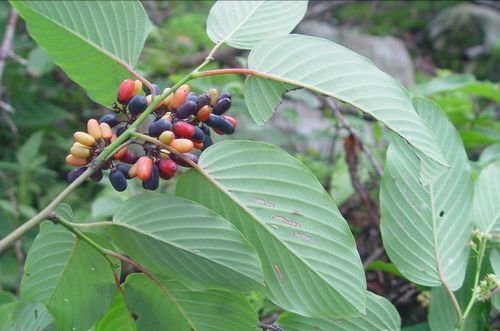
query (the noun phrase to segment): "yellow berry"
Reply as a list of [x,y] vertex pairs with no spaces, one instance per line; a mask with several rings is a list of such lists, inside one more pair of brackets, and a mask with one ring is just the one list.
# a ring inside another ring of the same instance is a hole
[[73,134],[74,140],[86,146],[90,146],[89,147],[93,146],[96,142],[95,138],[87,133],[79,131]]
[[78,167],[84,166],[88,163],[87,159],[82,158],[78,158],[74,156],[72,154],[68,154],[65,159],[67,164],[73,166],[80,166]]
[[168,145],[174,140],[175,136],[173,132],[168,130],[163,132],[162,132],[159,137],[159,140],[165,144]]
[[181,138],[179,139],[174,139],[170,144],[170,146],[176,150],[181,153],[186,153],[191,152],[194,146],[192,141],[188,139]]
[[71,155],[72,155],[77,158],[87,159],[90,155],[90,150],[84,146],[76,142],[73,145],[70,150]]
[[99,122],[95,119],[89,119],[87,123],[87,131],[91,136],[97,140],[102,138],[101,130],[99,126]]
[[211,88],[209,91],[210,100],[210,104],[213,108],[217,102],[218,98],[218,93],[216,89],[215,88]]
[[133,95],[141,95],[142,93],[143,85],[141,81],[139,80],[135,80],[134,82],[134,86]]
[[103,122],[99,125],[101,130],[102,138],[106,140],[111,140],[112,136],[113,136],[113,132],[109,124]]

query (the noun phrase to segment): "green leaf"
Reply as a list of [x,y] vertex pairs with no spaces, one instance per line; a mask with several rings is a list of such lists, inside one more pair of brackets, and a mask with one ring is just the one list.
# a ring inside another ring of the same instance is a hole
[[39,131],[32,134],[23,144],[16,154],[16,158],[20,166],[25,168],[29,168],[29,166],[33,161],[39,154],[40,147],[43,140],[43,132]]
[[207,21],[207,33],[212,41],[216,43],[226,43],[232,47],[242,49],[251,49],[260,41],[269,38],[289,34],[305,15],[307,8],[307,1],[260,1],[217,1],[211,9]]
[[[492,250],[490,254],[490,263],[493,270],[496,276],[500,279],[500,249],[498,248]],[[492,304],[496,309],[496,310],[500,311],[500,293],[498,293],[490,299]]]
[[107,311],[101,320],[97,323],[96,327],[96,331],[137,331],[136,325],[133,318],[127,308],[124,295],[121,291],[118,291],[112,303]]
[[115,244],[134,260],[152,272],[174,277],[179,275],[202,285],[216,285],[241,290],[247,290],[260,287],[264,284],[261,268],[256,252],[236,229],[228,222],[203,206],[181,198],[160,194],[145,194],[128,199],[113,217],[114,224],[110,226],[110,234]]
[[429,156],[422,168],[432,166],[436,168],[432,177],[421,177],[424,182],[432,182],[447,164],[432,132],[419,117],[413,108],[409,94],[396,80],[380,70],[368,59],[350,50],[332,42],[319,38],[300,35],[289,35],[289,36],[274,38],[261,43],[251,51],[248,61],[249,68],[272,80],[278,80],[282,83],[267,81],[254,75],[247,78],[245,85],[245,96],[250,114],[257,123],[262,124],[271,118],[281,96],[289,85],[305,88],[317,93],[333,97],[350,104],[380,121],[410,143],[420,156]]
[[431,331],[430,327],[428,323],[420,323],[408,326],[402,328],[402,331]]
[[116,100],[116,90],[121,81],[131,76],[123,64],[136,65],[150,27],[148,17],[139,1],[11,1],[14,7],[26,22],[30,34],[40,47],[46,51],[50,58],[65,71],[70,78],[85,88],[90,97],[96,102],[108,107]]
[[500,162],[500,143],[496,143],[498,144],[494,144],[487,147],[482,151],[478,161],[481,165],[485,166],[495,162]]
[[265,280],[274,302],[289,311],[312,317],[340,317],[360,315],[365,311],[366,284],[363,270],[353,237],[346,223],[330,197],[309,169],[281,149],[267,144],[249,141],[225,141],[212,146],[203,153],[199,161],[200,168],[189,170],[177,181],[176,194],[201,203],[231,221],[246,237],[258,252],[264,271]]
[[366,267],[366,268],[367,273],[368,271],[379,270],[396,276],[404,279],[405,278],[401,273],[394,265],[395,264],[385,262],[378,260],[371,263]]
[[[44,303],[55,319],[58,327],[64,330],[85,331],[93,325],[104,313],[112,301],[116,291],[116,286],[109,262],[93,248],[85,242],[78,239],[65,229],[45,221],[41,226],[40,234],[36,238],[26,260],[25,273],[21,285],[21,295],[24,300]],[[68,205],[62,204],[56,212],[67,220],[72,220],[72,212]]]
[[50,71],[54,68],[54,64],[52,60],[48,56],[46,52],[42,48],[36,47],[31,50],[28,57],[27,70],[30,74],[36,77],[44,74]]
[[258,318],[246,299],[242,294],[220,290],[198,291],[190,290],[176,281],[165,281],[164,285],[168,290],[168,294],[161,290],[157,284],[142,274],[130,274],[124,285],[126,302],[130,311],[136,318],[137,327],[139,331],[163,330],[188,331],[255,331],[255,327],[258,323]]
[[11,292],[0,290],[0,306],[13,302],[17,300],[17,297]]
[[439,147],[445,152],[445,156],[452,168],[430,185],[422,185],[418,178],[418,161],[406,142],[395,136],[388,149],[385,171],[381,186],[380,199],[382,217],[381,222],[381,229],[384,245],[391,260],[406,278],[418,284],[434,287],[441,285],[445,280],[452,289],[458,289],[462,285],[469,252],[466,245],[469,240],[472,229],[471,215],[473,190],[470,166],[462,143],[455,129],[437,105],[423,98],[414,98],[414,104],[418,113],[436,135]]
[[366,316],[341,319],[319,319],[303,317],[299,315],[288,313],[283,314],[279,319],[276,324],[284,330],[291,331],[383,331],[393,331],[400,330],[401,321],[398,313],[394,306],[386,299],[368,291],[367,299]]
[[482,232],[489,233],[500,233],[500,162],[492,164],[483,170],[481,172],[475,183],[474,198],[474,209],[473,216],[475,224]]
[[2,331],[56,331],[56,328],[54,324],[54,320],[44,305],[40,303],[36,303],[17,301],[0,307],[0,326]]

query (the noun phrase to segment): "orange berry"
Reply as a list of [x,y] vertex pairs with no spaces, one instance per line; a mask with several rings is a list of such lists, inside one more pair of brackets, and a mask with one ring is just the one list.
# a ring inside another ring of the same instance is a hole
[[197,119],[203,122],[208,119],[208,118],[212,112],[212,107],[208,105],[206,105],[199,109],[196,115]]
[[151,159],[149,157],[145,156],[141,156],[137,161],[136,163],[137,167],[137,177],[143,181],[148,180],[151,176],[153,168],[153,163]]
[[108,140],[108,141],[112,139],[113,135],[113,132],[109,124],[105,123],[101,123],[99,126],[101,131],[102,137],[103,139]]
[[193,144],[194,148],[201,150],[202,149],[204,144],[202,143],[204,142],[194,142]]
[[170,102],[170,108],[176,109],[180,107],[186,100],[188,93],[189,95],[190,89],[189,85],[185,84],[184,84],[177,89],[173,95],[172,99]]
[[193,149],[194,145],[192,141],[188,139],[181,138],[179,139],[174,139],[170,144],[170,146],[176,150],[181,153],[185,153],[189,152]]
[[128,172],[128,177],[131,178],[135,178],[137,175],[137,163],[136,163],[132,165]]
[[96,142],[95,138],[87,133],[79,131],[73,134],[74,140],[86,146],[90,146],[89,147],[93,146]]
[[119,160],[126,155],[128,151],[128,147],[126,146],[122,148],[116,152],[113,156],[115,159]]
[[95,119],[89,119],[87,123],[87,132],[93,137],[97,140],[102,138],[101,128],[100,130],[99,122]]
[[87,159],[82,158],[78,158],[71,154],[70,154],[66,156],[65,160],[68,165],[81,167],[86,165],[88,163]]

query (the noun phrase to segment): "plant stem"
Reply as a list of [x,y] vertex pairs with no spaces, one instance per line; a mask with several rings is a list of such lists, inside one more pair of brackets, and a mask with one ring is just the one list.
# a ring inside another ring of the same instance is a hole
[[482,236],[479,240],[479,249],[477,258],[476,263],[476,268],[474,277],[474,281],[472,289],[472,295],[461,318],[459,320],[455,329],[455,331],[461,331],[463,328],[466,320],[471,310],[479,297],[479,293],[477,290],[478,285],[479,285],[481,270],[482,263],[484,258],[488,239]]

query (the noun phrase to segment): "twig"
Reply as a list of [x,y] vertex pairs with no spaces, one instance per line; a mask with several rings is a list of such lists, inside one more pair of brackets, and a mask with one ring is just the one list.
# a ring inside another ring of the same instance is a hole
[[363,263],[363,267],[366,269],[370,264],[381,256],[384,252],[385,251],[383,247],[379,247],[369,256]]
[[342,114],[337,104],[330,98],[324,98],[327,105],[334,113],[337,118],[343,125],[350,134],[355,137],[358,142],[361,149],[365,154],[369,160],[378,176],[381,177],[383,176],[383,170],[375,159],[373,155],[369,149],[363,144],[359,134],[351,125]]
[[260,323],[258,326],[264,330],[277,331],[283,331],[283,329],[275,325],[271,324]]
[[480,301],[486,301],[490,299],[496,295],[496,294],[500,293],[500,287],[498,287],[494,289],[496,290],[491,291],[489,294],[483,296],[478,299]]
[[16,62],[23,66],[27,66],[28,64],[28,60],[20,56],[10,49],[8,53],[8,57],[12,59]]
[[12,8],[11,12],[6,28],[4,36],[2,43],[0,47],[0,82],[1,82],[5,65],[5,61],[11,48],[15,27],[17,20],[17,12]]

